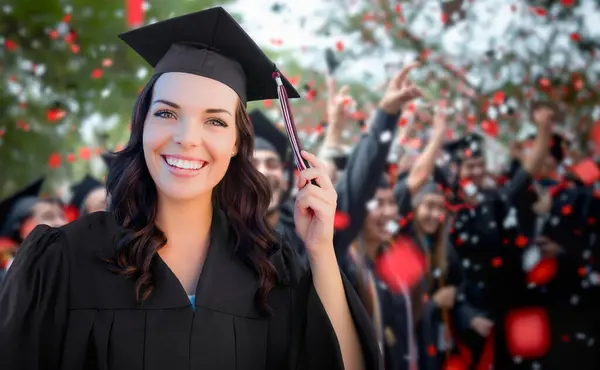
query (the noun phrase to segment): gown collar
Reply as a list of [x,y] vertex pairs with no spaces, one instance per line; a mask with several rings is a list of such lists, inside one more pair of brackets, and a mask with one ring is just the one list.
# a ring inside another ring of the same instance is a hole
[[[226,313],[236,316],[254,318],[262,317],[256,307],[254,298],[259,285],[257,276],[253,269],[245,264],[235,253],[236,245],[236,235],[229,223],[224,211],[215,205],[214,209],[210,233],[210,245],[195,292],[195,307]],[[150,297],[142,304],[142,308],[155,309],[190,307],[190,302],[188,296],[177,278],[160,256],[157,253],[152,266],[155,278],[155,287]]]

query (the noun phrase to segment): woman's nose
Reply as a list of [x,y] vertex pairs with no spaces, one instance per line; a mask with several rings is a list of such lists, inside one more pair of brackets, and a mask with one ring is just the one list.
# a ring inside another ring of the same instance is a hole
[[176,133],[174,137],[174,141],[178,144],[185,147],[197,147],[202,143],[203,139],[203,134],[202,125],[198,124],[197,120],[189,119],[180,119],[177,123]]

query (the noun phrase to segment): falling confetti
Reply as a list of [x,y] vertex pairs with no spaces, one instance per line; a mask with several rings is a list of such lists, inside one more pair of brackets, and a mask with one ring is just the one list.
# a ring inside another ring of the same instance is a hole
[[505,329],[507,348],[511,356],[523,359],[532,359],[544,356],[550,348],[550,330],[547,313],[543,308],[531,307],[513,310],[507,314],[505,321]]

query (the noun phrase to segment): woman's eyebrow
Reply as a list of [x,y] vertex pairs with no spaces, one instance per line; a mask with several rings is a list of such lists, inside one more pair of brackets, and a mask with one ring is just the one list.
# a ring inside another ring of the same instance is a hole
[[161,99],[157,99],[152,103],[153,105],[157,103],[162,103],[166,105],[170,106],[176,109],[180,109],[180,106],[177,104],[173,102],[166,100]]
[[211,109],[207,109],[206,108],[205,113],[212,114],[221,113],[225,113],[231,116],[233,116],[228,110],[222,109],[218,109],[215,108]]

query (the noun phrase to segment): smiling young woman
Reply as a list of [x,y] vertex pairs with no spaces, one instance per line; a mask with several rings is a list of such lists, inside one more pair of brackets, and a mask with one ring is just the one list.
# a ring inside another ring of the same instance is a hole
[[[379,353],[368,316],[351,286],[339,272],[333,247],[333,223],[337,195],[322,166],[313,155],[302,152],[311,167],[301,172],[295,214],[296,229],[307,249],[311,269],[305,270],[294,251],[270,229],[266,221],[271,196],[268,183],[252,164],[254,145],[251,123],[244,107],[248,101],[277,98],[276,86],[271,75],[277,68],[223,8],[215,8],[150,25],[124,34],[122,38],[154,67],[154,75],[142,91],[135,106],[129,143],[115,158],[108,177],[109,211],[90,214],[62,228],[37,227],[27,239],[0,289],[0,354],[3,369],[128,369],[379,369]],[[282,78],[290,96],[299,96],[286,79]]]

